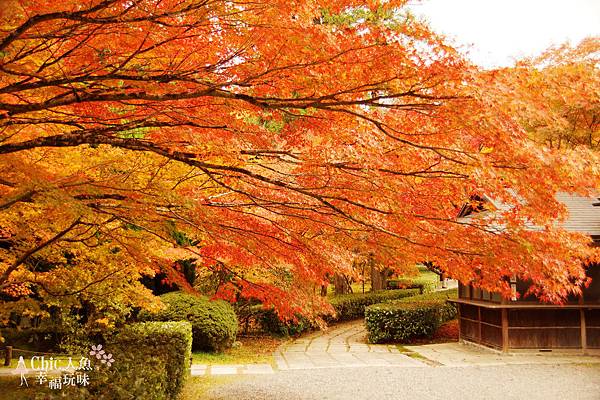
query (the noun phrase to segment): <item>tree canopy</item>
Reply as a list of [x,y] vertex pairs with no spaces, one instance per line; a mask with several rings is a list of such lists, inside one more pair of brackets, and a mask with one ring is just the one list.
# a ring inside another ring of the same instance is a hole
[[600,73],[598,69],[600,60],[600,37],[583,39],[576,47],[568,44],[548,49],[540,56],[519,61],[514,67],[493,71],[485,75],[493,82],[498,101],[506,107],[506,111],[518,121],[535,141],[545,146],[558,149],[586,146],[594,150],[600,150]]
[[[490,95],[477,70],[424,24],[404,11],[405,1],[367,2],[343,1],[97,0],[6,0],[0,12],[0,289],[15,296],[31,293],[49,303],[91,301],[99,308],[149,306],[155,303],[138,278],[162,269],[177,280],[172,261],[195,256],[203,268],[224,267],[238,278],[236,287],[221,287],[219,297],[250,296],[277,307],[282,316],[323,307],[313,289],[334,272],[350,269],[356,252],[374,252],[382,264],[400,270],[427,259],[458,279],[509,295],[508,275],[533,279],[532,290],[553,302],[577,290],[586,277],[579,262],[590,254],[587,237],[562,231],[551,223],[566,211],[553,196],[559,190],[584,192],[598,185],[598,165],[589,153],[575,157],[536,146]],[[489,228],[490,221],[457,222],[457,210],[474,194],[485,194],[512,206],[494,217],[506,228],[501,232]],[[542,231],[525,230],[525,222],[543,227]]]

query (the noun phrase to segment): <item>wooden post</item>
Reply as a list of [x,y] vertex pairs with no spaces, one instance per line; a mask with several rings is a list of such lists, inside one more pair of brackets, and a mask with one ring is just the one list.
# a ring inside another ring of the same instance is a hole
[[482,342],[482,333],[481,314],[481,308],[482,307],[478,306],[478,332],[479,344],[483,343]]
[[508,352],[509,346],[509,339],[508,318],[508,311],[505,307],[501,311],[502,319],[502,351],[504,352]]
[[586,324],[585,311],[582,307],[580,310],[580,318],[581,340],[581,345],[583,353],[585,354],[587,350],[587,335],[586,328],[587,330]]
[[455,303],[455,305],[457,308],[458,329],[458,333],[459,341],[462,341],[461,322],[461,304],[459,303]]
[[5,355],[4,366],[8,367],[10,365],[12,357],[12,353],[13,347],[11,346],[6,346],[5,351]]

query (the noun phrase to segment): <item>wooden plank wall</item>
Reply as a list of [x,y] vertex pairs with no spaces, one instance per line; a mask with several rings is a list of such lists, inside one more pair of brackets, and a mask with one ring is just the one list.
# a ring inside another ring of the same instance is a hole
[[502,350],[519,349],[600,349],[600,309],[495,309],[466,304],[459,304],[459,313],[460,335],[461,339],[466,340]]

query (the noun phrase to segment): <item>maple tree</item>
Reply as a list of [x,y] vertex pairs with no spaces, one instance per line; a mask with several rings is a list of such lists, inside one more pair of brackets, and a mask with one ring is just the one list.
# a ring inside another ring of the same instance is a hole
[[[564,153],[546,151],[531,143],[520,127],[500,111],[480,83],[478,72],[431,30],[404,11],[405,1],[294,1],[80,0],[51,1],[9,0],[2,3],[0,21],[0,289],[26,292],[49,304],[92,302],[99,310],[131,306],[153,307],[157,304],[138,278],[162,269],[177,281],[173,260],[195,257],[201,267],[227,269],[236,283],[219,287],[218,297],[252,297],[277,308],[282,316],[320,311],[324,306],[315,289],[336,272],[350,272],[355,254],[375,254],[379,263],[396,271],[409,269],[418,261],[429,260],[455,278],[509,295],[508,274],[533,279],[532,290],[550,301],[560,301],[586,279],[579,260],[589,255],[588,237],[565,232],[550,223],[566,212],[554,197],[555,191],[598,187],[598,169],[588,154],[569,164]],[[474,193],[486,193],[513,207],[495,216],[506,229],[500,233],[489,228],[490,221],[457,222],[457,209]],[[524,229],[525,220],[544,227],[543,232]]]
[[581,41],[576,47],[566,44],[548,49],[537,57],[521,60],[513,67],[486,72],[489,87],[493,88],[497,99],[505,108],[507,113],[516,118],[533,140],[548,147],[560,149],[586,146],[594,150],[600,150],[600,103],[598,97],[600,89],[600,74],[597,69],[600,58],[600,37],[591,37]]

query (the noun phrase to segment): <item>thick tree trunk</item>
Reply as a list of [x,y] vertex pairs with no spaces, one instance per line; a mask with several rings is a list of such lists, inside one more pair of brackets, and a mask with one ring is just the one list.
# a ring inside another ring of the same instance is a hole
[[323,297],[327,296],[327,290],[328,286],[326,285],[321,285],[320,295]]
[[371,265],[371,291],[384,290],[387,288],[387,283],[388,271],[387,269],[379,270],[375,265]]
[[335,294],[337,295],[350,293],[351,291],[348,281],[344,275],[336,273],[333,280],[334,280]]

